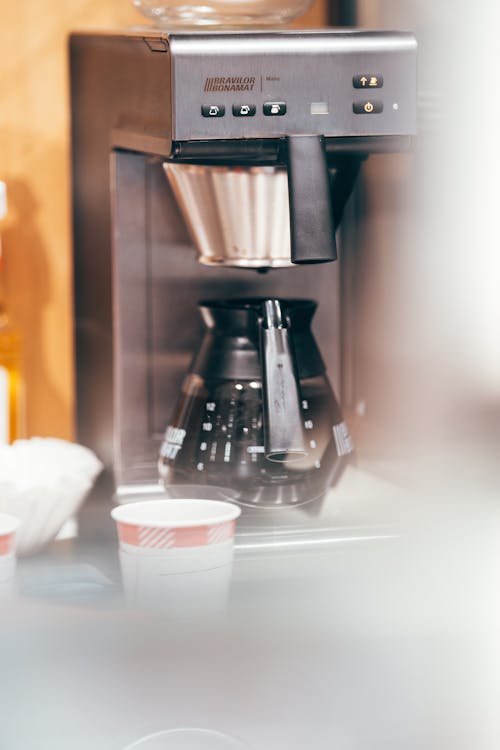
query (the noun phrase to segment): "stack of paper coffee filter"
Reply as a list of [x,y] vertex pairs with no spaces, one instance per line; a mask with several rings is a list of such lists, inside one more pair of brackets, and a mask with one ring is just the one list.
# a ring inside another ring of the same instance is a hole
[[28,440],[19,440],[10,445],[0,445],[0,512],[17,517],[20,521],[17,537],[17,553],[21,555],[31,554],[38,551],[48,542],[55,538],[64,524],[78,510],[102,469],[102,464],[92,451],[80,445],[55,438],[33,438]]

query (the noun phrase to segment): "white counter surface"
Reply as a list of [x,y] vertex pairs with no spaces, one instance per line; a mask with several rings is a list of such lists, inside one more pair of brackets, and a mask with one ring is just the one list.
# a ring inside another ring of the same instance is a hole
[[45,555],[20,561],[18,599],[3,603],[0,648],[1,750],[121,750],[144,735],[177,727],[203,727],[237,736],[255,750],[417,750],[433,748],[456,750],[498,750],[496,699],[498,695],[496,631],[498,620],[488,576],[480,575],[498,562],[494,542],[499,527],[497,510],[484,523],[466,511],[445,525],[441,514],[415,513],[416,498],[379,478],[353,476],[328,503],[328,524],[309,517],[310,535],[295,521],[270,546],[269,538],[244,525],[240,532],[227,611],[211,618],[177,619],[165,608],[145,611],[126,607],[121,594],[116,539],[107,519],[110,506],[90,509],[82,520],[82,542],[57,542]]

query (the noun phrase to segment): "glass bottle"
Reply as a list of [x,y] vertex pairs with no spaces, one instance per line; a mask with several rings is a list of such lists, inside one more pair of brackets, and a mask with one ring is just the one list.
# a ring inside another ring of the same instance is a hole
[[[24,435],[22,359],[22,335],[20,329],[12,320],[7,308],[5,291],[2,244],[0,231],[0,444],[11,443]],[[0,182],[0,229],[4,223],[7,213],[6,183]]]

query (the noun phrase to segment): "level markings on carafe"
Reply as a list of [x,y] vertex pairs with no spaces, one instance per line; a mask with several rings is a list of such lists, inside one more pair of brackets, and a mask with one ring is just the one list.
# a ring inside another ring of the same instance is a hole
[[[306,430],[312,430],[314,426],[313,420],[309,418],[307,418],[304,422],[304,426]],[[302,401],[302,410],[306,413],[309,409],[309,404],[308,400],[304,399]]]

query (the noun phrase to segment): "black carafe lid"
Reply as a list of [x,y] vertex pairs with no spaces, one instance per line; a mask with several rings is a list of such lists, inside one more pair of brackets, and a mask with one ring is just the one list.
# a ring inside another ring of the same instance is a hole
[[[202,300],[199,305],[202,317],[207,330],[199,351],[192,362],[191,371],[207,379],[242,380],[260,380],[262,371],[259,353],[259,336],[262,307],[268,298],[262,297],[215,300]],[[283,312],[288,322],[293,340],[298,378],[302,379],[319,375],[325,373],[325,366],[311,331],[311,324],[317,305],[314,300],[293,298],[278,299]]]

